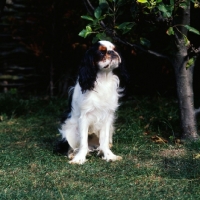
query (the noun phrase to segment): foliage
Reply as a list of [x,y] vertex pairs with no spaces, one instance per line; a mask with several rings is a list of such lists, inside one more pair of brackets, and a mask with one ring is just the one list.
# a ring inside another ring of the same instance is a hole
[[[191,1],[177,1],[169,0],[171,1],[153,0],[131,0],[127,1],[119,0],[101,0],[98,5],[96,4],[96,8],[94,8],[94,16],[90,15],[86,15],[82,16],[83,19],[91,21],[79,34],[81,36],[85,38],[93,33],[93,42],[103,39],[108,39],[109,34],[113,38],[119,37],[120,38],[124,38],[124,34],[130,43],[137,43],[145,47],[160,50],[163,52],[173,52],[175,47],[173,44],[174,39],[172,36],[175,30],[185,37],[185,45],[189,46],[190,42],[186,35],[181,31],[180,27],[182,26],[189,31],[198,35],[200,35],[200,32],[196,28],[192,27],[187,24],[177,24],[176,22],[180,15],[180,9],[186,9],[189,5]],[[196,0],[192,0],[194,8],[200,8],[200,3]],[[167,37],[167,35],[171,36],[171,37]],[[109,40],[112,40],[110,36]]]
[[[114,152],[122,156],[123,160],[118,162],[108,163],[104,161],[95,154],[90,155],[87,162],[82,166],[70,165],[66,157],[57,155],[53,153],[53,146],[59,138],[58,131],[59,122],[58,117],[67,101],[60,99],[54,99],[50,100],[38,99],[26,99],[26,111],[22,110],[21,115],[6,118],[8,113],[5,111],[4,116],[0,121],[0,146],[1,150],[0,159],[0,199],[17,199],[21,200],[26,199],[134,199],[198,199],[200,194],[199,180],[200,176],[199,142],[184,145],[171,141],[165,134],[172,135],[172,129],[176,132],[177,120],[176,100],[172,99],[165,99],[158,96],[156,97],[134,97],[133,99],[123,102],[118,112],[118,119],[116,123],[116,133],[114,139]],[[169,143],[160,143],[153,142],[151,138],[156,135],[166,139]],[[23,100],[19,95],[16,99],[16,104]],[[1,96],[0,105],[4,101]],[[171,129],[165,122],[171,125]],[[14,95],[12,99],[14,102]]]
[[[130,0],[126,1],[103,1],[92,1],[96,7],[94,9],[96,10],[95,15],[84,15],[85,11],[85,7],[82,1],[78,4],[72,0],[67,1],[63,0],[34,0],[27,1],[23,0],[11,0],[5,5],[0,17],[0,38],[1,42],[0,47],[0,92],[10,90],[10,88],[14,88],[21,92],[35,94],[49,94],[50,89],[49,84],[53,82],[53,93],[62,95],[67,93],[67,88],[72,85],[75,78],[76,71],[83,54],[90,44],[90,38],[87,36],[95,36],[93,42],[99,39],[103,39],[112,40],[107,32],[115,33],[132,42],[136,42],[142,45],[146,48],[159,48],[163,51],[173,52],[172,37],[174,37],[172,32],[181,26],[167,26],[169,18],[163,20],[160,13],[154,14],[148,10],[145,6],[145,4]],[[89,23],[81,35],[88,38],[77,37],[80,30],[80,27],[84,27],[87,22]],[[100,21],[104,21],[109,28],[108,30],[103,29]],[[189,43],[199,40],[192,37]],[[194,1],[197,8],[198,1]],[[80,15],[85,19],[85,20],[80,19]],[[141,13],[144,9],[146,14]],[[155,18],[159,20],[154,22]],[[156,30],[157,24],[159,26]],[[170,36],[165,33],[168,32]]]

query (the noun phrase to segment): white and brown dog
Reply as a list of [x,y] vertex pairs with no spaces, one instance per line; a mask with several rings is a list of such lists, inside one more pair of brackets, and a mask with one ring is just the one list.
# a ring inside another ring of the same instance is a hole
[[118,100],[121,95],[122,89],[119,88],[119,78],[112,72],[117,68],[121,68],[121,56],[116,52],[115,47],[110,41],[100,41],[87,51],[81,64],[76,85],[70,90],[71,100],[70,110],[67,115],[66,119],[59,130],[64,141],[69,144],[68,156],[71,160],[70,163],[83,164],[86,160],[86,155],[91,151],[96,150],[103,155],[103,159],[107,161],[112,161],[121,160],[122,158],[114,154],[110,149],[112,145],[112,138],[114,130],[115,112],[119,105]]

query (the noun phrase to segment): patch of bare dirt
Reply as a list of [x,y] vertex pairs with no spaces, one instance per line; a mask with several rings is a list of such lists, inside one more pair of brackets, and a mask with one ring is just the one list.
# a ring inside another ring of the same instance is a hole
[[160,151],[159,154],[160,155],[164,157],[170,158],[171,157],[179,157],[187,155],[186,154],[186,150],[184,149],[167,149]]

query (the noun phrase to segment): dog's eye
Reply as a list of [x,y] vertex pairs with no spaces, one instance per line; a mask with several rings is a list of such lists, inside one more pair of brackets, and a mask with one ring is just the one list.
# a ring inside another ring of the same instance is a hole
[[100,51],[104,56],[107,52],[107,50],[100,50]]

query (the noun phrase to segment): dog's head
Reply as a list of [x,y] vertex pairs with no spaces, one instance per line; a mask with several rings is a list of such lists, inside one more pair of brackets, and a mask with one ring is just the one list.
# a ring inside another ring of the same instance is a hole
[[115,47],[111,42],[107,41],[99,41],[96,46],[96,48],[94,58],[95,65],[98,66],[99,70],[108,71],[108,72],[118,67],[121,62],[121,58],[115,49]]
[[115,49],[115,45],[108,41],[99,41],[90,48],[86,53],[79,69],[79,83],[83,93],[87,90],[91,90],[94,88],[95,80],[96,82],[97,73],[101,71],[104,72],[108,73],[113,70],[119,67],[121,63],[121,58],[117,51]]

